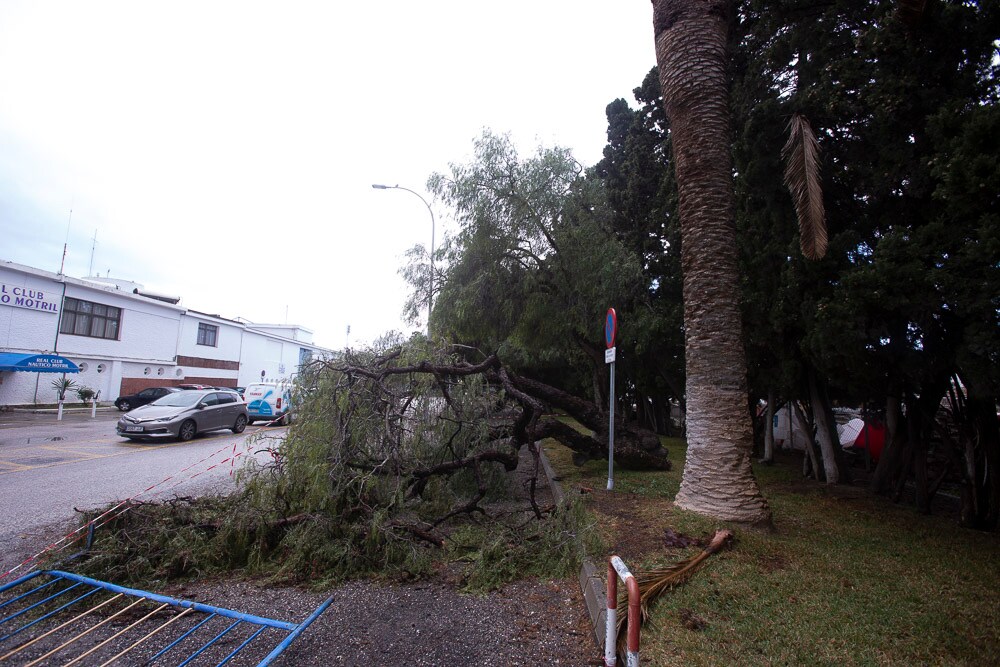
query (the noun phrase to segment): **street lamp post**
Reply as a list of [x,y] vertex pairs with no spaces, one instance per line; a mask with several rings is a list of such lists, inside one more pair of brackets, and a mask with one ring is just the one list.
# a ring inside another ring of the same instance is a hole
[[406,191],[418,197],[424,204],[427,208],[430,214],[432,226],[432,231],[430,251],[430,268],[428,294],[428,319],[427,326],[428,336],[430,336],[430,320],[433,300],[434,260],[435,222],[434,214],[431,207],[424,197],[417,192],[408,188],[397,185],[391,186],[380,184],[372,184],[372,188],[379,190],[397,189]]

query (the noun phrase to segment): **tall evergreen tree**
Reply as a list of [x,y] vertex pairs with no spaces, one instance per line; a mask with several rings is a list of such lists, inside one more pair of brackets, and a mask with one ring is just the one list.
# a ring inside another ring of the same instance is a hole
[[[959,164],[977,164],[974,179],[986,183],[996,152],[975,128],[985,129],[997,100],[996,60],[1000,7],[995,3],[935,2],[914,13],[905,4],[838,0],[829,3],[749,2],[742,5],[737,76],[737,115],[746,124],[738,139],[737,164],[741,182],[741,229],[775,239],[770,261],[747,249],[750,301],[768,300],[774,317],[762,330],[750,329],[751,349],[760,353],[760,368],[768,364],[767,330],[792,334],[779,337],[784,368],[818,373],[836,394],[854,401],[885,401],[890,422],[902,415],[895,406],[906,403],[906,416],[876,475],[877,489],[900,489],[908,476],[916,480],[918,507],[927,511],[936,477],[956,467],[955,447],[942,445],[934,417],[955,373],[995,376],[996,359],[973,351],[970,341],[983,350],[980,332],[996,330],[995,250],[990,258],[996,200],[972,194]],[[819,133],[831,252],[825,261],[807,265],[787,251],[792,203],[782,201],[775,164],[778,146],[774,136],[747,130],[783,126],[793,114],[805,114]],[[986,403],[995,404],[996,388],[988,381],[962,383],[963,391],[982,386]],[[975,467],[965,453],[965,485],[973,484]]]
[[639,108],[633,110],[624,99],[616,100],[607,106],[608,139],[603,158],[591,171],[604,185],[610,213],[610,225],[618,239],[641,263],[646,288],[633,306],[627,309],[629,342],[635,346],[624,359],[636,393],[635,404],[649,406],[652,419],[664,425],[669,400],[684,403],[684,353],[680,258],[680,232],[677,214],[677,194],[670,156],[669,132],[663,108],[658,72],[654,66],[634,93]]

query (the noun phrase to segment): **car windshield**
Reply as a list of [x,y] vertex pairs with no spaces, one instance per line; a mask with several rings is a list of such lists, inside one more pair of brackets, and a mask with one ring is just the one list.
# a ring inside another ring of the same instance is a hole
[[204,396],[204,392],[192,391],[181,391],[168,394],[152,402],[151,405],[161,406],[182,407],[192,407],[198,403]]

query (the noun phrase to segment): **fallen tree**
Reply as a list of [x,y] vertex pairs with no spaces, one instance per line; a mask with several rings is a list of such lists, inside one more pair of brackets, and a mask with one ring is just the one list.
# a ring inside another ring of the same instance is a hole
[[[448,361],[423,360],[413,363],[401,363],[402,349],[396,349],[390,353],[359,364],[355,357],[340,363],[321,362],[317,371],[342,374],[349,378],[364,378],[377,384],[383,399],[395,395],[384,382],[391,377],[428,375],[432,377],[441,398],[452,408],[456,407],[448,389],[457,379],[482,376],[492,388],[502,389],[504,397],[497,397],[498,402],[506,400],[511,408],[496,435],[497,440],[505,434],[512,438],[511,445],[518,448],[545,437],[554,438],[578,454],[577,463],[590,459],[606,459],[608,454],[608,412],[592,402],[530,378],[518,375],[506,368],[494,353],[477,363],[470,363],[452,358]],[[615,424],[615,457],[618,464],[638,468],[670,470],[670,463],[656,433],[624,422],[618,412]],[[380,400],[380,405],[386,410],[385,417],[390,420],[403,420],[419,390],[419,381],[415,380],[401,395],[408,400]],[[591,432],[587,433],[570,426],[557,417],[554,412],[566,414]],[[489,414],[480,415],[496,425],[501,409]],[[438,413],[435,418],[449,418]]]
[[[580,538],[576,508],[556,508],[543,490],[538,441],[553,436],[575,452],[579,460],[607,457],[606,414],[590,403],[510,371],[495,354],[469,361],[471,350],[459,348],[431,349],[419,338],[408,343],[349,353],[342,359],[315,361],[301,371],[297,386],[298,407],[295,422],[283,440],[241,473],[243,484],[239,494],[200,506],[199,502],[136,507],[99,551],[95,568],[132,579],[142,576],[183,576],[186,572],[247,568],[294,578],[338,578],[393,571],[416,577],[429,569],[430,553],[458,551],[489,576],[522,576],[550,558],[572,571]],[[622,465],[668,469],[669,462],[655,434],[616,422],[616,461]],[[123,560],[137,543],[145,545],[140,561]],[[137,563],[151,571],[140,576]]]

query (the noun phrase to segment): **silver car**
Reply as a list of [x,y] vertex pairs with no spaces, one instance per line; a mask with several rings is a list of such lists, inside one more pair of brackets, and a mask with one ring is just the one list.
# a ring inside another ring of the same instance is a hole
[[121,417],[116,428],[118,435],[134,440],[146,440],[172,438],[187,441],[199,433],[215,430],[228,429],[235,433],[243,432],[248,422],[248,414],[246,405],[237,394],[231,391],[201,390],[188,390],[168,394],[146,405],[134,409]]

